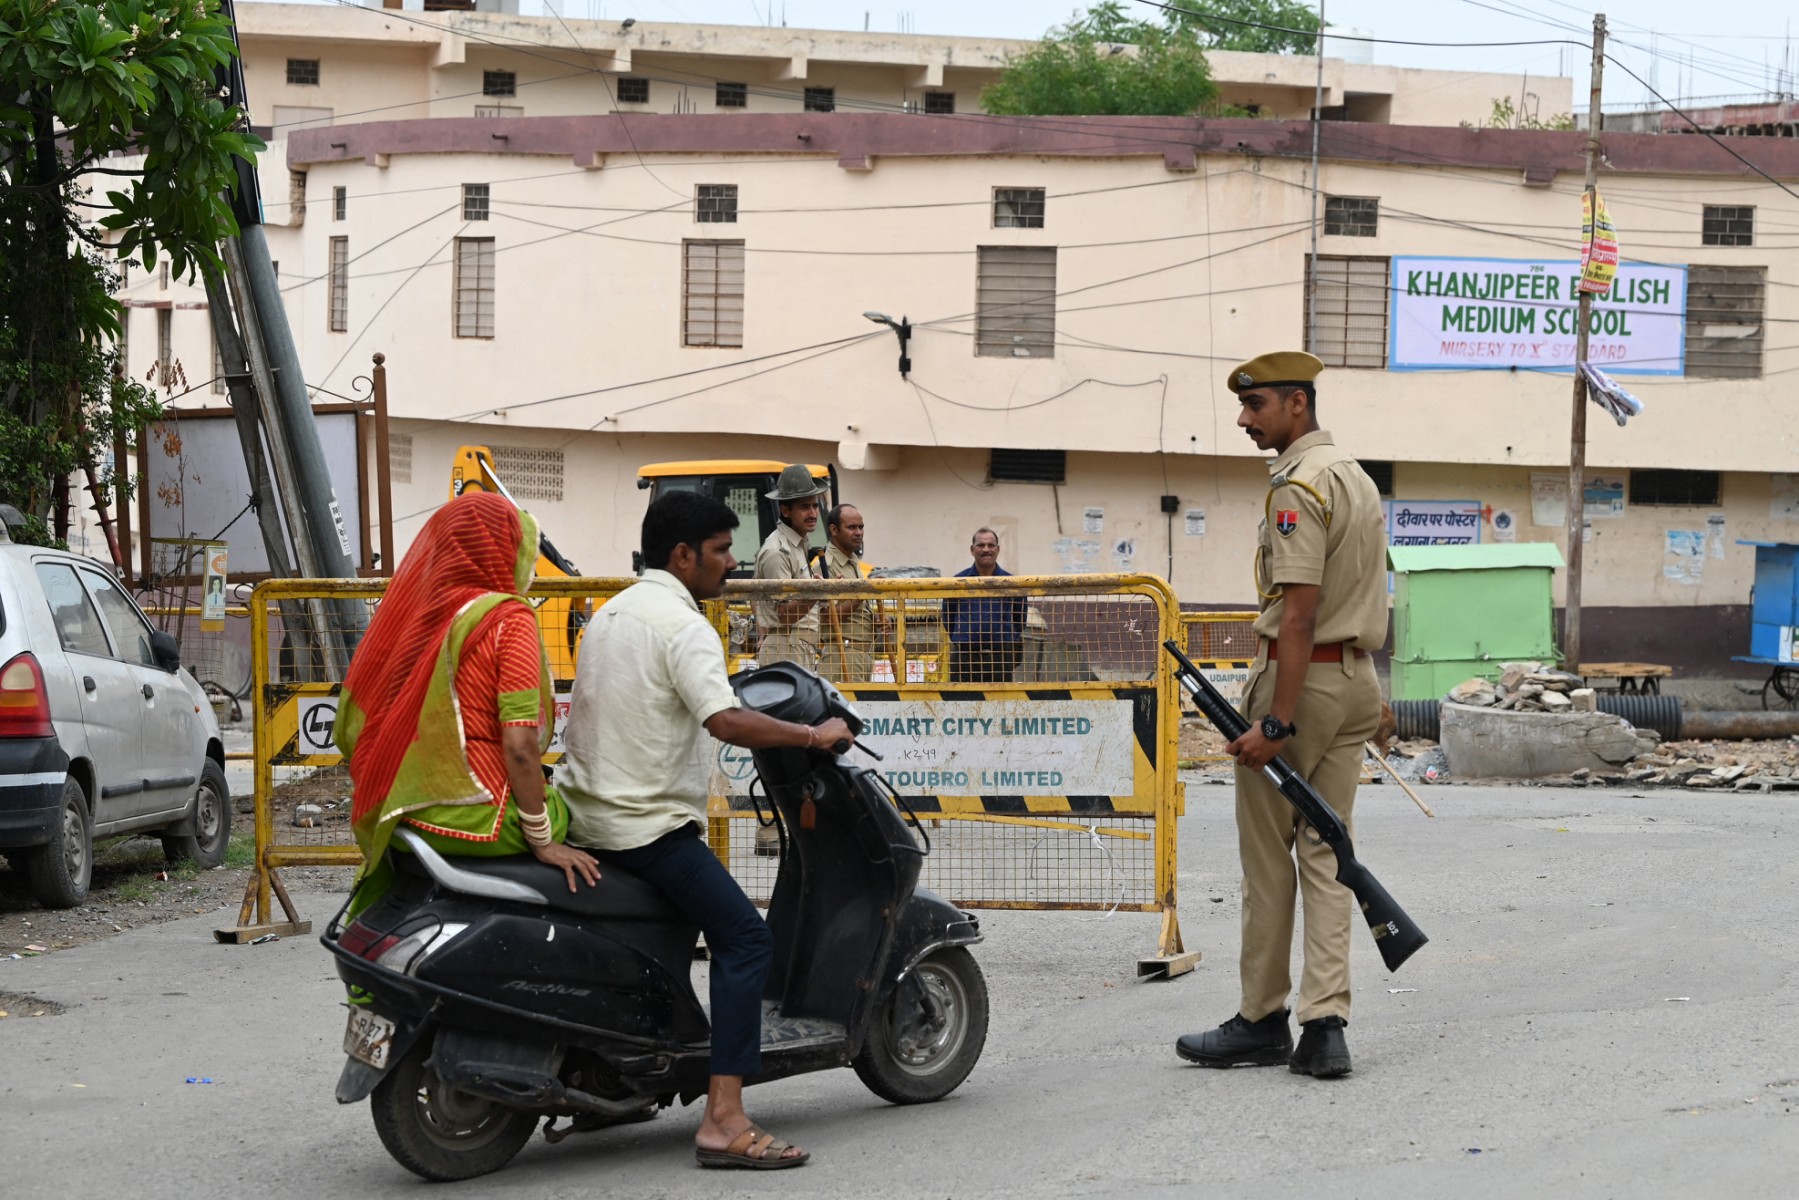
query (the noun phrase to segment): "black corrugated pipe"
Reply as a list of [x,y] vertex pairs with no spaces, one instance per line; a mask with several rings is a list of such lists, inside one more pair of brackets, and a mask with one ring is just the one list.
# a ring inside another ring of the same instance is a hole
[[1676,741],[1682,739],[1683,711],[1681,699],[1677,696],[1601,693],[1597,695],[1598,711],[1620,716],[1639,730],[1653,730],[1664,741]]

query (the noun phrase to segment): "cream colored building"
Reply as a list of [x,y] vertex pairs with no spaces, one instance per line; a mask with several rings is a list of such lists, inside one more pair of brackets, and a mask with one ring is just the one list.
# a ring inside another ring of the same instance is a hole
[[[691,26],[599,24],[246,3],[244,38],[254,119],[279,125],[261,168],[270,240],[310,384],[345,394],[378,350],[386,355],[396,436],[395,505],[404,539],[447,494],[450,455],[462,443],[486,443],[562,549],[589,574],[625,572],[645,503],[634,476],[644,462],[717,457],[834,461],[867,519],[871,560],[960,570],[975,526],[996,527],[1011,571],[1145,570],[1167,575],[1191,606],[1252,604],[1249,559],[1266,489],[1262,458],[1237,428],[1226,368],[1264,350],[1309,344],[1332,365],[1321,382],[1321,417],[1342,444],[1371,464],[1399,508],[1479,510],[1479,537],[1561,542],[1553,485],[1569,450],[1570,375],[1551,371],[1566,292],[1505,309],[1535,324],[1537,354],[1505,369],[1417,369],[1419,349],[1395,333],[1442,317],[1425,356],[1516,344],[1478,329],[1478,306],[1431,295],[1394,258],[1518,260],[1560,280],[1579,240],[1582,136],[1468,128],[1514,80],[1326,62],[1332,94],[1313,181],[1310,61],[1218,54],[1227,100],[1264,103],[1263,119],[994,118],[974,109],[978,90],[1016,43]],[[1612,305],[1672,374],[1618,376],[1647,406],[1625,429],[1591,409],[1590,473],[1623,489],[1601,497],[1586,555],[1586,658],[1641,658],[1715,670],[1746,647],[1751,538],[1799,539],[1799,429],[1785,405],[1784,374],[1799,365],[1799,207],[1703,139],[1607,134],[1604,189],[1627,258],[1685,268],[1686,305]],[[132,309],[131,365],[139,376],[167,351],[197,383],[211,346],[196,294],[137,273],[127,303],[167,304],[162,317]],[[1799,179],[1799,148],[1762,140],[1745,149],[1773,175]],[[869,310],[912,321],[910,379],[899,378],[895,334],[863,318]],[[1321,215],[1315,333],[1307,334],[1314,205]],[[955,114],[903,112],[933,90],[955,93]],[[625,78],[649,79],[649,102],[633,110],[614,99]],[[720,86],[742,82],[747,111],[717,111]],[[837,111],[805,111],[803,88],[829,86]],[[480,94],[493,71],[514,73],[512,98]],[[283,122],[306,107],[329,111],[330,125]],[[524,115],[474,115],[505,98]],[[306,62],[318,83],[286,82]]]

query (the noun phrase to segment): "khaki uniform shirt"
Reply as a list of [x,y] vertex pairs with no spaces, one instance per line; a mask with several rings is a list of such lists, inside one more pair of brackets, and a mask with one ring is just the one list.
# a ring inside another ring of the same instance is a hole
[[1387,622],[1385,517],[1377,487],[1353,458],[1336,447],[1330,433],[1316,430],[1298,439],[1270,465],[1271,479],[1256,559],[1255,580],[1262,608],[1253,628],[1266,639],[1278,636],[1283,609],[1282,584],[1320,585],[1314,640],[1316,645],[1347,642],[1364,651],[1374,651],[1385,643]]
[[555,773],[570,814],[568,840],[573,844],[609,850],[635,849],[685,825],[705,821],[709,774],[718,747],[703,723],[718,712],[740,705],[726,677],[726,664],[718,634],[676,576],[652,569],[599,610],[583,636],[566,729],[566,752]]
[[[837,617],[837,621],[844,639],[854,645],[871,645],[877,636],[876,601],[862,601],[846,616]],[[832,543],[827,547],[823,561],[823,578],[857,580],[864,578],[865,572],[859,559],[846,554]]]
[[[806,579],[812,577],[806,557],[805,537],[784,521],[779,523],[759,550],[755,562],[755,579]],[[779,633],[790,633],[800,640],[816,646],[819,641],[820,619],[818,606],[814,605],[799,621],[789,626],[781,626],[777,620],[775,603],[760,602],[755,606],[759,632],[764,639]]]

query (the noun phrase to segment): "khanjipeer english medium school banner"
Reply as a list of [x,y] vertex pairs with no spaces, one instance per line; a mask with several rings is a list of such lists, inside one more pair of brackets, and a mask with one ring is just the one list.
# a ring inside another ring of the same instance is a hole
[[[1529,260],[1429,257],[1393,257],[1389,370],[1502,369],[1573,370],[1581,267],[1579,260]],[[1610,374],[1680,375],[1684,369],[1686,267],[1621,264],[1610,292],[1594,296],[1587,359]]]

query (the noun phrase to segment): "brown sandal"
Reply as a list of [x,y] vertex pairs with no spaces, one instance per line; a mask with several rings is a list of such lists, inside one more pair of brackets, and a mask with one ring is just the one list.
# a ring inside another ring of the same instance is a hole
[[783,1157],[791,1145],[751,1126],[738,1135],[724,1150],[712,1150],[696,1147],[696,1159],[701,1167],[768,1170],[783,1169],[801,1166],[809,1160],[809,1153],[804,1151],[790,1157]]

